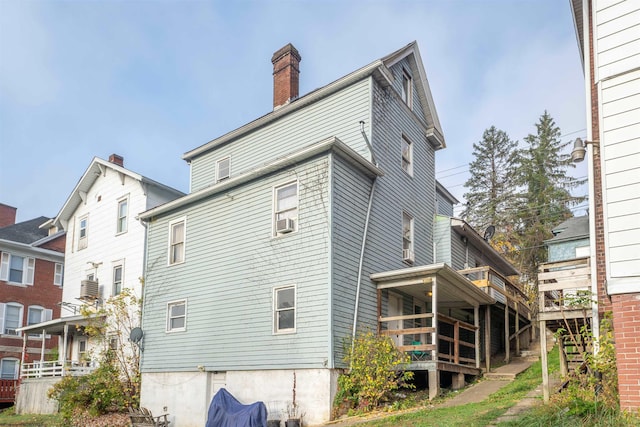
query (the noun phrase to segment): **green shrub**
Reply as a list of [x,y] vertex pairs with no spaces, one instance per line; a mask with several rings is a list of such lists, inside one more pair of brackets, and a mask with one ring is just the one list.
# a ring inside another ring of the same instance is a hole
[[349,372],[342,374],[338,379],[338,391],[334,404],[339,407],[345,405],[350,409],[356,409],[360,411],[366,411],[375,408],[382,402],[388,400],[392,392],[402,387],[413,387],[406,383],[413,378],[413,372],[403,371],[399,369],[410,361],[410,357],[398,351],[389,337],[379,336],[369,331],[361,334],[355,338],[344,360],[350,367]]
[[48,396],[52,399],[58,400],[60,412],[66,420],[70,420],[80,410],[85,411],[94,416],[116,411],[123,411],[130,405],[136,405],[138,402],[132,402],[130,397],[126,390],[126,384],[122,379],[113,361],[113,358],[108,351],[97,369],[90,374],[83,376],[66,376],[49,390]]

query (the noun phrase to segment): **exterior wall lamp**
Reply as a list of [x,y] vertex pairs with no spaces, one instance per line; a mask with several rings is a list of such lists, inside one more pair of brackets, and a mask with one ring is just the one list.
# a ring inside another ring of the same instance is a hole
[[572,162],[577,163],[581,162],[584,160],[586,153],[586,146],[589,144],[599,144],[599,140],[589,141],[583,141],[579,136],[574,143],[574,147],[572,151],[570,156]]

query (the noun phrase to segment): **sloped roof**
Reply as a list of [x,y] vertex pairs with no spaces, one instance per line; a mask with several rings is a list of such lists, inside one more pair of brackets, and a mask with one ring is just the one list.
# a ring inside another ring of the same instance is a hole
[[31,244],[40,240],[48,236],[48,230],[39,228],[41,227],[39,226],[50,219],[46,217],[42,216],[29,220],[0,228],[0,239],[26,244]]
[[134,172],[116,164],[94,156],[92,161],[67,199],[60,211],[51,223],[66,228],[66,224],[82,201],[99,176],[105,174],[107,169],[111,169],[119,173],[123,176],[127,176],[140,182],[141,184],[155,187],[174,194],[178,197],[183,196],[184,193],[171,187],[165,185]]
[[589,216],[582,216],[580,217],[573,217],[568,219],[552,229],[554,237],[545,241],[545,243],[556,243],[565,241],[578,240],[584,239],[589,237]]
[[427,117],[426,134],[429,141],[438,149],[446,147],[444,137],[418,48],[417,42],[413,41],[402,48],[359,69],[327,85],[313,91],[257,119],[185,153],[182,158],[189,162],[194,158],[215,148],[220,145],[251,132],[284,116],[322,99],[364,78],[373,75],[377,81],[389,84],[393,78],[392,73],[388,70],[391,66],[403,59],[408,57],[419,78],[415,79],[419,96]]
[[456,218],[451,218],[451,226],[458,234],[467,238],[474,246],[482,251],[482,255],[493,262],[498,272],[507,276],[518,275],[521,273],[508,260],[492,247],[490,243],[483,238],[472,226],[462,219]]

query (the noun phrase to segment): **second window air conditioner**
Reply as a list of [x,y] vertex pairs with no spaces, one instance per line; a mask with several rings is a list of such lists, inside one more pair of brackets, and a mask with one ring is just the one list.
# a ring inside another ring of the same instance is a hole
[[413,262],[414,260],[414,254],[412,250],[408,249],[403,249],[403,261]]
[[97,281],[89,280],[82,280],[81,282],[80,295],[80,299],[94,299],[98,298],[99,289],[99,285]]
[[295,223],[293,219],[285,218],[286,219],[281,219],[276,221],[276,233],[288,233],[294,231],[295,227]]

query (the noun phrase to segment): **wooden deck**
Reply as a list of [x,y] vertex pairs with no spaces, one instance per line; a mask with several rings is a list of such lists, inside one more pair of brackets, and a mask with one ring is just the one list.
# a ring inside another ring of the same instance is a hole
[[0,379],[0,402],[5,403],[11,403],[15,401],[16,389],[18,384],[18,380],[14,379]]

